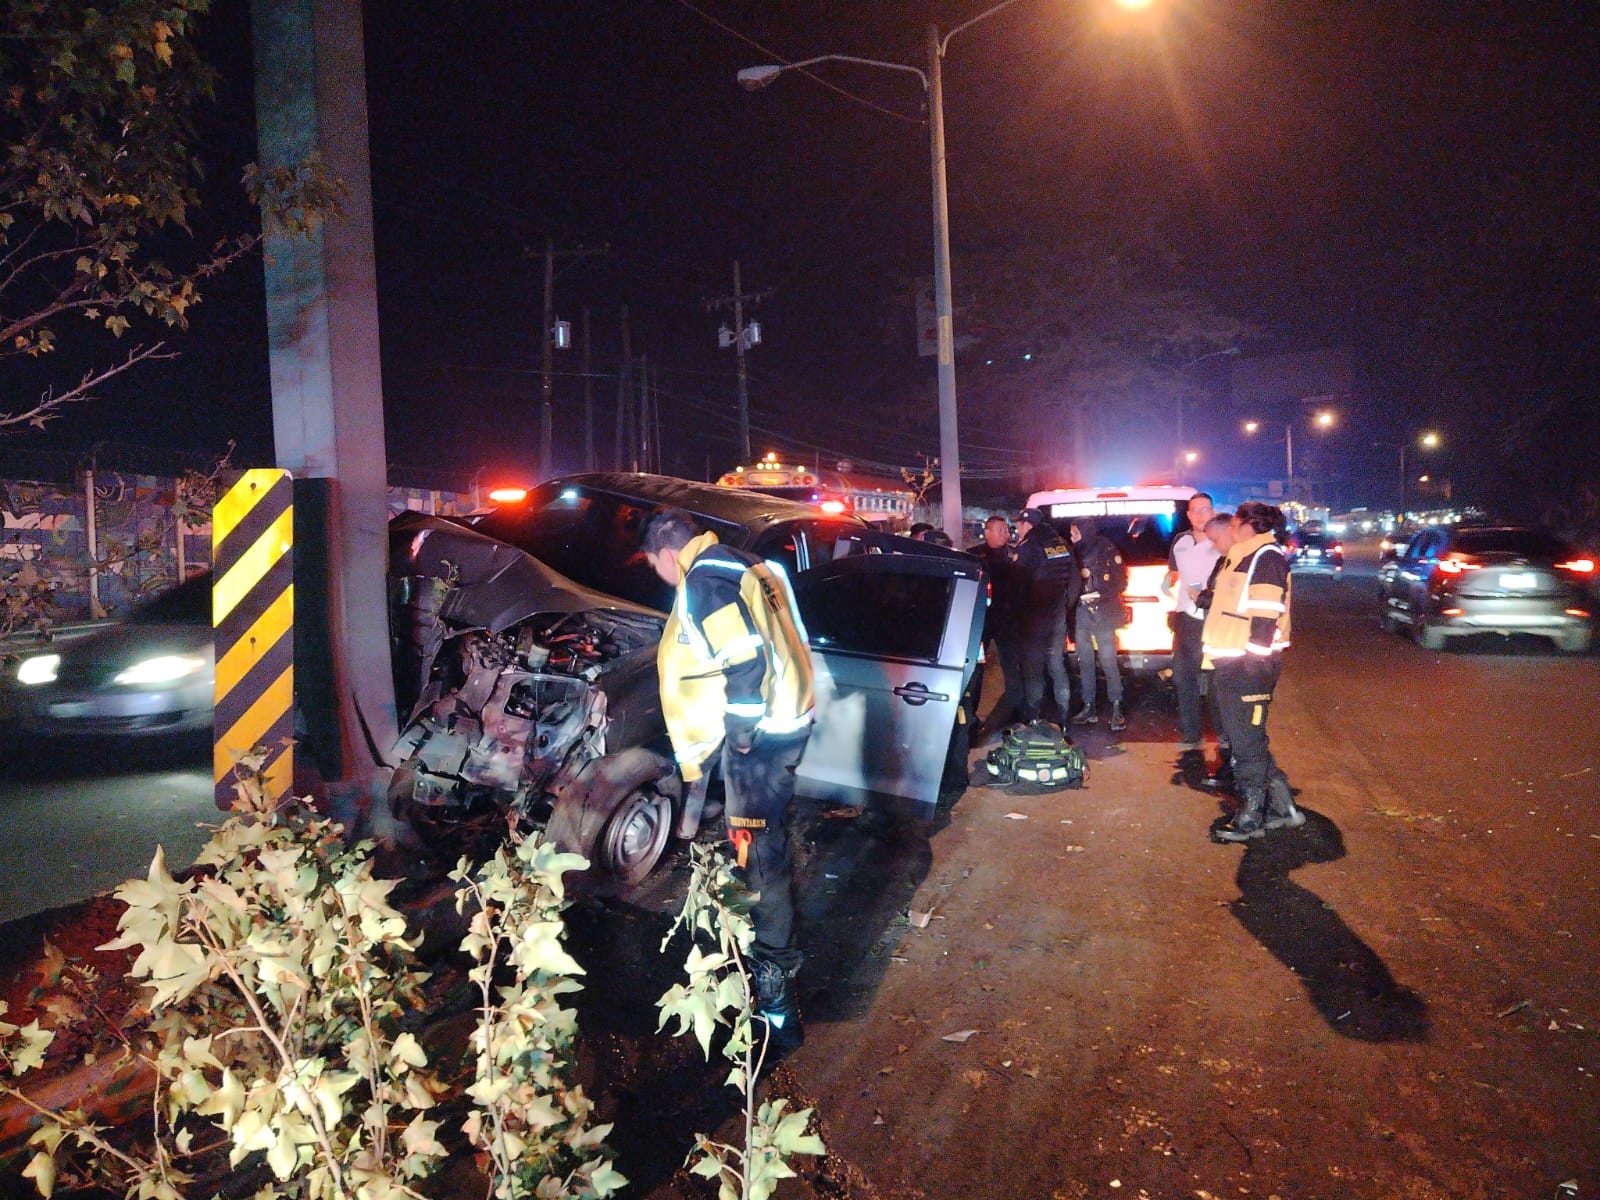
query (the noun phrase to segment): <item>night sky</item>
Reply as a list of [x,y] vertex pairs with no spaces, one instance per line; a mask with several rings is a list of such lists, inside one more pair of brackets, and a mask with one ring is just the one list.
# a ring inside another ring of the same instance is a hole
[[[631,306],[634,348],[658,367],[664,467],[695,476],[736,462],[733,352],[718,350],[711,300],[732,291],[731,262],[740,258],[765,341],[749,355],[755,445],[810,457],[910,464],[935,451],[932,359],[916,358],[907,284],[932,269],[929,163],[922,88],[910,74],[832,64],[748,94],[734,83],[740,67],[836,52],[926,67],[925,27],[951,28],[985,10],[982,1],[541,0],[537,3],[386,0],[366,5],[368,79],[389,462],[409,473],[528,475],[537,461],[540,248],[609,250],[559,269],[556,312],[576,325],[583,305],[592,309],[601,463],[609,466],[621,304]],[[1316,352],[1346,359],[1355,380],[1338,429],[1306,452],[1342,503],[1392,502],[1395,441],[1425,426],[1445,434],[1444,467],[1464,492],[1505,507],[1530,488],[1547,497],[1595,479],[1597,305],[1596,22],[1575,5],[1161,1],[1158,20],[1109,19],[1104,0],[1022,0],[952,40],[944,68],[956,292],[963,248],[984,237],[1027,238],[1087,198],[1151,210],[1190,284],[1218,308],[1261,329],[1239,357],[1203,370],[1185,438],[1203,455],[1197,476],[1231,486],[1280,474],[1281,447],[1241,439],[1232,371],[1277,353]],[[181,363],[159,367],[44,434],[58,450],[105,438],[208,450],[234,436],[252,461],[270,457],[270,411],[256,269],[220,285],[196,314]],[[216,163],[211,221],[244,219],[228,193],[252,138],[247,12],[239,0],[218,0],[205,41],[226,82],[201,134]],[[963,425],[976,494],[1007,491],[1004,471],[1023,460],[1014,431],[995,415]],[[579,352],[557,355],[557,467],[581,466]],[[1113,432],[1119,465],[1177,434],[1144,426]],[[958,359],[958,387],[986,368],[982,345]]]

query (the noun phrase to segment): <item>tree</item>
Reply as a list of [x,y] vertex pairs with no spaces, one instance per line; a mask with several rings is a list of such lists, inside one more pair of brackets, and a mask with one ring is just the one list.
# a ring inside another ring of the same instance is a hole
[[1180,439],[1182,404],[1197,393],[1197,378],[1189,369],[1210,356],[1236,352],[1244,341],[1262,335],[1259,327],[1220,312],[1185,275],[1182,258],[1165,242],[1156,223],[1140,214],[1103,211],[1026,222],[1027,236],[992,236],[962,255],[956,270],[962,330],[980,338],[972,357],[992,366],[965,374],[962,394],[974,412],[996,426],[1020,426],[1032,446],[1058,446],[1080,473],[1096,445],[1118,427],[1141,432],[1175,425]]
[[[260,232],[240,233],[203,249],[189,223],[201,200],[205,169],[194,138],[194,116],[213,96],[214,73],[193,45],[193,27],[210,0],[124,0],[100,6],[54,0],[0,0],[0,127],[5,149],[0,165],[0,361],[42,360],[71,344],[75,381],[61,386],[43,385],[25,401],[0,400],[0,432],[44,424],[66,404],[90,399],[98,385],[148,359],[171,356],[161,330],[182,330],[207,281],[258,247]],[[335,207],[339,187],[313,160],[292,171],[246,171],[243,185],[266,219],[297,233],[308,232]],[[107,336],[125,345],[108,351]]]

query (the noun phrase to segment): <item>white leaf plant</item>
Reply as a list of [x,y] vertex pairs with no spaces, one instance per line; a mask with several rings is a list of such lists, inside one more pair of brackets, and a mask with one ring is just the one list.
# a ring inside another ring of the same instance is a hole
[[[0,1091],[33,1107],[40,1121],[24,1174],[46,1198],[60,1186],[108,1185],[137,1200],[184,1200],[198,1154],[225,1154],[230,1168],[264,1168],[271,1180],[254,1194],[262,1200],[399,1200],[425,1197],[421,1185],[448,1156],[433,1111],[453,1091],[434,1074],[422,1042],[426,974],[418,968],[405,917],[389,903],[396,881],[374,878],[370,841],[347,846],[341,828],[293,797],[280,806],[267,797],[259,752],[246,758],[235,814],[216,829],[185,880],[174,879],[158,849],[147,876],[116,889],[126,908],[109,948],[138,951],[129,976],[144,981],[148,1014],[138,1028],[118,1031],[125,1049],[154,1079],[147,1126],[137,1131],[106,1129],[82,1110],[51,1110],[33,1103],[16,1078],[41,1065],[52,1035],[35,1021],[21,1027],[0,1021]],[[610,1127],[588,1127],[589,1102],[569,1083],[573,1020],[556,998],[577,988],[578,967],[561,947],[562,871],[587,865],[530,839],[499,855],[476,876],[464,862],[456,874],[459,905],[475,907],[464,948],[483,996],[473,1040],[465,1138],[482,1151],[495,1200],[606,1197],[625,1184],[599,1145]],[[491,987],[496,964],[504,961],[508,982]]]
[[693,1174],[718,1181],[718,1200],[768,1200],[781,1180],[796,1174],[789,1160],[796,1155],[820,1156],[826,1153],[821,1137],[807,1131],[812,1109],[787,1112],[787,1099],[756,1100],[769,1042],[767,1023],[754,1021],[752,993],[745,962],[755,934],[748,914],[753,897],[738,877],[723,846],[692,845],[690,879],[683,907],[661,946],[664,952],[679,929],[687,931],[691,943],[685,962],[686,981],[672,986],[658,1001],[661,1029],[676,1017],[676,1036],[692,1032],[709,1061],[717,1029],[727,1030],[720,1052],[733,1066],[724,1082],[742,1094],[743,1146],[720,1142],[700,1132],[686,1162]]

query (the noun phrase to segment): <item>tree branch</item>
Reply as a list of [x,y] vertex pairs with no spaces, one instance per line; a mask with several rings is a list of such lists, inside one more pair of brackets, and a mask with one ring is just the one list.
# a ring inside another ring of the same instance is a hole
[[121,363],[102,369],[92,369],[85,374],[77,385],[65,392],[57,395],[48,390],[32,408],[18,412],[0,412],[0,436],[21,426],[41,428],[50,420],[60,415],[58,410],[69,404],[91,400],[94,389],[141,362],[153,359],[169,359],[177,357],[176,353],[164,350],[165,342],[158,342],[145,346],[134,347]]

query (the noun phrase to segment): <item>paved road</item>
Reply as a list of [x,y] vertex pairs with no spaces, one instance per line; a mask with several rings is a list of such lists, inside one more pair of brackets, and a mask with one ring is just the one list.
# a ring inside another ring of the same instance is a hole
[[163,846],[172,869],[189,865],[208,835],[198,824],[217,821],[209,764],[204,750],[173,746],[159,753],[145,751],[133,756],[117,748],[93,752],[56,747],[11,745],[0,770],[0,923],[91,896],[146,873],[156,845]]

